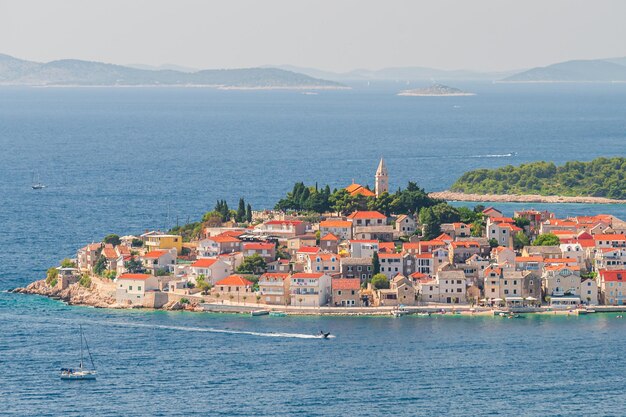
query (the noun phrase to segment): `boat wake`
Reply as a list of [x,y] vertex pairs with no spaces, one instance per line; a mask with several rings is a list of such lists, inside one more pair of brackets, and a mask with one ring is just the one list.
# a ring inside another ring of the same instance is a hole
[[[245,335],[261,337],[293,338],[304,339],[322,339],[323,335],[311,334],[276,332],[262,332],[222,329],[211,328],[191,327],[181,326],[159,325],[136,323],[112,322],[102,322],[98,324],[101,324],[119,326],[138,327],[169,330],[193,332],[220,333],[224,334]],[[329,334],[328,338],[334,338],[335,336]]]
[[516,155],[515,151],[511,153],[501,154],[492,154],[474,155],[469,156],[472,158],[498,158],[511,157]]

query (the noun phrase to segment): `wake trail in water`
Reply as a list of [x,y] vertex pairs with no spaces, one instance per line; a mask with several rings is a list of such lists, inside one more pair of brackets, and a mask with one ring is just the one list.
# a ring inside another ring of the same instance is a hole
[[491,154],[475,155],[471,155],[468,157],[473,158],[498,158],[511,157],[517,154],[515,153],[507,153],[505,154]]
[[[128,327],[139,327],[170,330],[180,331],[197,332],[216,333],[240,335],[247,335],[261,337],[295,338],[302,339],[320,339],[323,337],[319,335],[297,333],[275,332],[262,332],[246,331],[222,329],[193,327],[177,326],[136,323],[114,322],[98,322],[98,324]],[[330,334],[329,338],[334,338],[334,336]]]

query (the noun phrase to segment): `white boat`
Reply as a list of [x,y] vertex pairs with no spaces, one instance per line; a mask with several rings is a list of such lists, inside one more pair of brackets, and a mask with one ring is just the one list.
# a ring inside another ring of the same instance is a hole
[[[82,330],[82,326],[80,326],[80,335],[81,339],[80,348],[80,361],[78,369],[68,368],[62,368],[60,378],[63,380],[95,380],[97,373],[94,362]],[[84,343],[93,369],[89,369],[84,366],[83,349],[83,341]]]
[[391,313],[394,317],[401,317],[405,315],[409,314],[411,313],[402,306],[399,306],[399,308],[392,310]]
[[[39,179],[39,175],[37,172],[36,176],[34,174],[33,177],[33,182],[31,186],[33,190],[38,190],[46,188],[46,184],[45,186]],[[36,177],[36,181],[35,180]]]
[[252,317],[259,316],[268,315],[271,313],[267,310],[255,310],[257,311],[253,311],[250,313]]

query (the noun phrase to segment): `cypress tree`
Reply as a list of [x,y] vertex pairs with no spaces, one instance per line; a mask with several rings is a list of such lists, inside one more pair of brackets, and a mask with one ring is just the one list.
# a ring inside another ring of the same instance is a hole
[[245,202],[243,198],[240,198],[236,216],[236,221],[239,223],[244,222],[246,217],[246,211]]
[[250,204],[248,203],[247,207],[246,208],[246,221],[249,223],[253,222],[252,221],[252,209]]

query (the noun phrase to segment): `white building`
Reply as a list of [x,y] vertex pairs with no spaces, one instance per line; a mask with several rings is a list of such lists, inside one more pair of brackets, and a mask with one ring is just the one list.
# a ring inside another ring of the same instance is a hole
[[323,273],[296,273],[291,276],[289,285],[290,289],[290,303],[294,306],[305,306],[316,307],[325,305],[330,301],[331,295],[331,277]]
[[149,274],[126,273],[119,276],[115,279],[116,291],[116,301],[121,304],[143,305],[145,297],[147,292],[158,290],[158,281],[156,277]]

